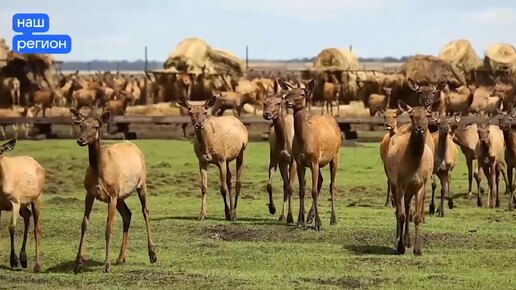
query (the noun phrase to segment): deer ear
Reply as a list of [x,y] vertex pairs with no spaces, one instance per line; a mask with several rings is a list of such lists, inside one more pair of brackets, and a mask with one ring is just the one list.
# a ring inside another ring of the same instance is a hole
[[410,89],[416,92],[419,92],[420,87],[415,81],[410,78],[408,78],[408,84]]
[[401,112],[404,112],[405,111],[410,113],[412,111],[412,107],[411,107],[407,104],[401,100],[398,100],[398,107]]
[[286,90],[291,90],[292,88],[292,86],[284,81],[278,78],[277,81],[278,83],[281,88],[281,89]]
[[74,108],[70,108],[70,111],[72,119],[75,123],[82,123],[80,122],[84,121],[84,117],[78,110]]
[[5,143],[0,146],[0,155],[2,155],[4,153],[11,151],[15,148],[16,142],[17,141],[16,138],[12,138],[12,139]]
[[187,100],[182,96],[179,97],[178,105],[188,110],[192,109],[191,108],[191,106]]
[[111,112],[109,111],[107,111],[105,112],[101,115],[99,119],[102,124],[106,124],[110,119],[111,115]]
[[214,96],[205,102],[204,107],[206,109],[208,109],[215,105],[217,98],[217,97],[215,94]]
[[304,89],[306,93],[310,95],[312,94],[315,87],[315,79],[314,81],[313,79],[309,81],[306,85]]
[[440,82],[436,85],[435,86],[435,90],[440,91],[441,91],[446,87],[446,83],[444,82]]

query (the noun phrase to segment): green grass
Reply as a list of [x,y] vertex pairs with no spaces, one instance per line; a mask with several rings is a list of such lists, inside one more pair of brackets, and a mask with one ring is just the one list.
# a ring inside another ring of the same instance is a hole
[[[321,203],[323,226],[321,233],[308,228],[299,228],[277,221],[282,196],[279,171],[275,177],[275,199],[278,212],[274,217],[268,213],[266,189],[268,154],[268,143],[250,143],[245,155],[242,192],[236,222],[226,222],[223,217],[223,204],[218,187],[218,174],[215,167],[209,168],[208,205],[208,220],[199,223],[200,197],[197,162],[190,141],[135,141],[145,154],[148,167],[149,205],[153,237],[156,243],[158,262],[151,266],[147,255],[145,227],[136,194],[126,200],[133,213],[129,237],[129,250],[126,265],[112,266],[112,274],[102,274],[105,244],[104,235],[107,205],[96,200],[86,241],[86,254],[89,260],[85,272],[75,275],[72,271],[78,245],[83,211],[84,190],[82,182],[87,163],[87,150],[77,146],[73,140],[34,142],[20,141],[12,155],[32,155],[47,169],[48,175],[42,208],[42,226],[43,234],[41,259],[43,273],[34,274],[31,270],[34,253],[31,231],[28,247],[29,269],[12,271],[9,267],[9,237],[7,228],[10,212],[3,212],[0,248],[0,272],[1,288],[7,287],[47,289],[73,288],[262,289],[335,289],[339,288],[436,289],[516,289],[516,213],[506,211],[507,195],[502,196],[502,209],[475,208],[474,201],[465,200],[464,194],[467,190],[467,175],[462,154],[452,179],[456,209],[445,209],[445,219],[428,216],[422,227],[423,241],[423,256],[415,257],[410,249],[405,256],[391,255],[395,228],[394,208],[383,206],[385,198],[385,179],[376,144],[365,144],[361,147],[342,147],[337,184],[337,226],[329,226],[328,183],[324,182]],[[118,254],[121,240],[121,217],[117,214],[111,258],[113,265]],[[17,235],[17,253],[21,243],[22,221],[19,217]],[[297,180],[295,184],[294,219],[298,217]],[[326,167],[323,174],[327,181],[329,174]]]

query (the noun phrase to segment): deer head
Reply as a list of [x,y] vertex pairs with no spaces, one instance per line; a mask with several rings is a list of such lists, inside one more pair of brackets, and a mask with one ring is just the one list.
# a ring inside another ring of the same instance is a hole
[[500,129],[506,131],[511,129],[512,121],[513,119],[516,115],[516,110],[513,106],[513,109],[509,113],[501,111],[500,109],[497,109],[497,114],[499,122],[499,125]]
[[384,117],[384,125],[385,129],[389,131],[393,129],[397,126],[397,118],[402,112],[398,109],[389,109],[383,110],[382,108],[379,112],[380,117]]
[[263,112],[263,118],[266,120],[274,120],[278,118],[281,112],[282,98],[278,97],[277,95],[271,94],[267,94],[267,96],[264,101]]
[[179,100],[178,105],[185,109],[190,117],[192,125],[194,126],[195,130],[200,130],[204,128],[204,123],[209,116],[208,111],[216,102],[217,96],[213,94],[213,97],[209,99],[202,105],[198,105],[192,106],[184,97],[180,97]]
[[306,102],[310,100],[312,96],[315,85],[315,81],[311,80],[307,83],[305,88],[294,88],[289,84],[285,82],[278,78],[278,83],[282,90],[283,90],[282,94],[282,98],[284,101],[286,107],[291,108],[295,110],[301,110],[306,106]]
[[91,116],[84,116],[77,110],[73,108],[70,108],[71,117],[75,124],[78,124],[81,130],[80,136],[77,140],[77,144],[82,147],[88,145],[92,144],[98,141],[100,137],[100,129],[102,125],[108,123],[108,122],[112,114],[108,111],[104,112],[100,117]]
[[420,135],[424,134],[428,128],[429,119],[435,122],[435,119],[428,109],[420,106],[412,108],[407,104],[401,100],[398,100],[398,107],[401,112],[406,112],[409,114],[412,125],[412,133]]
[[445,88],[446,84],[447,83],[441,82],[437,84],[422,85],[409,78],[408,81],[409,88],[417,93],[418,93],[420,100],[423,101],[423,105],[427,108],[431,108],[432,105],[440,101],[440,95],[441,91]]

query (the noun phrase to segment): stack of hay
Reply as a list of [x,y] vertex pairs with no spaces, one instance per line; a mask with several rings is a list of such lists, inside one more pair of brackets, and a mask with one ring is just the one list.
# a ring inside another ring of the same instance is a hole
[[195,74],[199,74],[203,73],[210,74],[234,74],[239,76],[243,75],[244,70],[244,66],[243,62],[230,52],[221,50],[213,49],[204,41],[198,38],[187,38],[179,43],[176,48],[168,57],[164,65],[164,70],[183,72]]
[[504,43],[497,43],[499,44],[494,44],[488,47],[485,51],[484,65],[486,69],[492,73],[499,71],[507,71],[514,72],[516,69],[516,50],[514,46],[510,44]]
[[3,67],[7,65],[7,61],[8,55],[10,51],[9,47],[3,38],[0,38],[0,68]]
[[318,71],[345,70],[356,70],[360,68],[358,60],[351,51],[334,48],[328,48],[321,51],[317,56],[314,62],[312,70]]
[[439,58],[449,62],[460,70],[464,73],[468,73],[477,69],[482,66],[482,61],[473,48],[471,44],[468,40],[464,39],[460,39],[458,40],[452,41],[446,44],[444,48],[439,52]]
[[415,55],[409,59],[406,63],[401,66],[399,73],[404,75],[406,78],[410,78],[416,81],[421,82],[431,83],[446,82],[450,84],[461,85],[466,84],[464,76],[456,66],[435,56],[427,55]]

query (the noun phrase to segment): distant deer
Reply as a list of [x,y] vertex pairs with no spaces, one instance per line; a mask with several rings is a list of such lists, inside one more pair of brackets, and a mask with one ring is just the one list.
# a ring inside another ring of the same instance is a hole
[[333,116],[333,101],[337,102],[337,114],[340,115],[339,95],[340,91],[340,85],[335,75],[331,74],[331,82],[329,79],[327,74],[324,75],[323,92],[323,107],[321,110],[321,116],[324,112],[324,105],[326,108],[327,113]]
[[269,177],[267,185],[267,189],[269,196],[269,213],[274,214],[276,210],[274,204],[272,196],[272,179],[273,173],[279,164],[281,174],[283,181],[283,193],[284,193],[282,213],[278,219],[285,220],[289,223],[293,223],[291,204],[291,199],[293,191],[293,183],[296,172],[296,165],[292,155],[292,144],[294,136],[294,132],[293,115],[288,113],[286,108],[283,103],[282,97],[274,94],[268,94],[264,102],[263,118],[266,120],[272,120],[273,126],[270,131],[269,138],[270,151],[269,172]]
[[409,221],[411,201],[415,196],[415,211],[413,219],[415,224],[414,255],[422,255],[419,228],[424,215],[424,203],[426,184],[432,174],[434,161],[432,149],[425,142],[425,135],[428,130],[428,119],[432,115],[425,107],[418,107],[412,108],[399,99],[398,104],[401,111],[405,111],[409,114],[412,126],[409,134],[396,134],[391,141],[387,158],[387,173],[393,189],[396,211],[397,228],[396,233],[397,254],[405,254],[405,246],[410,247],[409,228]]
[[320,231],[321,227],[318,205],[318,199],[323,180],[320,169],[329,164],[330,168],[330,180],[331,210],[330,225],[336,225],[335,204],[335,197],[336,189],[335,180],[338,168],[339,160],[339,151],[341,143],[340,129],[337,123],[333,117],[328,115],[308,116],[305,108],[306,103],[310,101],[315,85],[315,80],[309,81],[304,89],[294,88],[282,80],[278,79],[279,84],[283,90],[287,91],[283,96],[286,106],[294,110],[294,134],[292,152],[296,163],[299,185],[299,189],[300,207],[297,225],[304,226],[305,167],[310,168],[312,175],[312,209],[309,214],[308,223],[310,223],[312,211],[315,219],[315,229]]
[[84,263],[84,238],[88,226],[94,199],[108,203],[108,215],[105,234],[106,242],[106,252],[104,264],[104,272],[110,272],[110,262],[111,240],[114,222],[115,210],[119,212],[123,221],[123,236],[120,254],[117,260],[117,264],[124,264],[126,259],[128,232],[132,214],[124,200],[136,190],[138,194],[147,231],[149,261],[153,264],[157,261],[154,244],[151,237],[149,214],[147,206],[146,168],[144,156],[138,147],[129,141],[108,145],[100,145],[100,128],[109,121],[111,115],[110,111],[105,112],[98,118],[90,115],[85,117],[76,109],[70,107],[70,112],[74,122],[80,126],[81,132],[76,144],[82,147],[88,146],[89,163],[84,180],[84,187],[86,191],[84,218],[82,222],[80,243],[76,261],[76,272],[80,270]]
[[[35,255],[34,272],[40,272],[41,268],[39,259],[41,244],[40,246],[41,236],[40,211],[41,197],[45,181],[45,170],[38,162],[31,157],[25,156],[8,157],[2,154],[14,150],[16,143],[16,139],[14,138],[0,146],[0,211],[11,211],[11,221],[9,226],[9,230],[11,242],[10,265],[14,268],[20,263],[23,268],[27,267],[26,245],[30,221],[31,210],[27,207],[31,206],[34,223]],[[24,230],[22,248],[21,248],[19,260],[15,253],[15,233],[17,218],[18,214],[23,217],[24,223]]]
[[509,204],[509,210],[513,210],[516,203],[516,199],[514,195],[513,179],[514,169],[516,169],[516,128],[512,128],[512,121],[516,114],[516,109],[513,108],[510,112],[506,112],[498,111],[499,121],[499,126],[503,133],[506,146],[505,156],[505,160],[507,168],[507,172],[508,182],[507,187],[510,193]]
[[402,112],[398,109],[388,109],[384,110],[379,110],[380,114],[384,119],[384,125],[386,130],[389,132],[385,134],[380,143],[379,149],[380,151],[380,155],[384,168],[385,173],[387,178],[387,192],[385,206],[388,206],[389,200],[394,208],[394,202],[393,195],[391,192],[391,188],[390,183],[388,179],[387,173],[386,162],[391,137],[398,132],[397,123],[397,118]]
[[[199,162],[202,199],[200,216],[200,220],[204,220],[207,215],[206,209],[207,179],[207,168],[209,163],[216,165],[219,169],[220,177],[220,189],[224,202],[226,220],[232,221],[236,219],[236,211],[238,199],[241,188],[241,176],[243,169],[243,162],[244,152],[248,143],[248,133],[246,128],[240,120],[233,116],[210,116],[207,111],[216,103],[216,97],[214,96],[203,105],[192,106],[184,97],[180,97],[178,104],[187,110],[195,130],[194,150]],[[231,173],[229,167],[229,163],[236,159],[236,172],[235,195],[234,204],[231,196]]]
[[479,141],[476,147],[475,154],[478,161],[479,174],[476,175],[477,187],[477,206],[481,207],[482,203],[480,187],[481,179],[480,168],[483,171],[487,178],[489,187],[487,207],[499,207],[499,191],[498,186],[500,173],[505,180],[505,168],[504,155],[506,146],[505,145],[503,134],[499,127],[500,126],[490,125],[489,120],[477,124],[477,126]]
[[[443,217],[444,215],[444,206],[443,206],[445,197],[448,198],[448,206],[451,210],[453,207],[453,201],[450,189],[450,183],[451,173],[457,162],[457,149],[455,144],[453,141],[453,130],[451,126],[451,121],[459,122],[460,118],[458,114],[451,117],[447,117],[442,115],[437,119],[438,131],[432,134],[432,136],[436,145],[434,155],[434,160],[433,173],[439,178],[441,185],[441,197],[438,216]],[[432,178],[432,193],[431,202],[429,208],[429,213],[433,215],[435,212],[435,207],[434,200],[436,185],[435,178]]]

